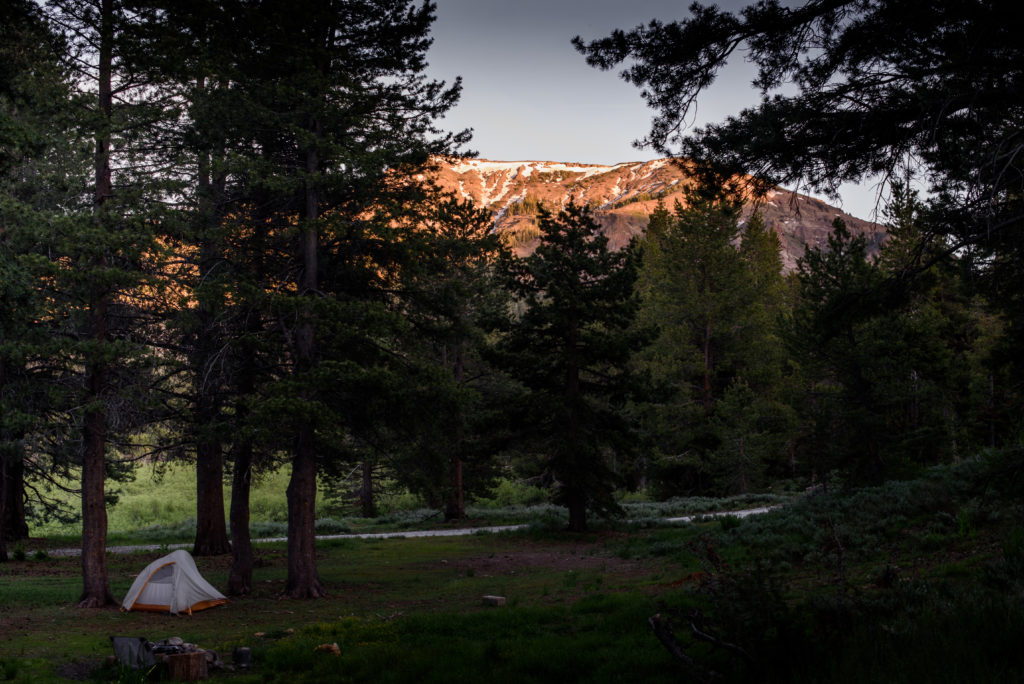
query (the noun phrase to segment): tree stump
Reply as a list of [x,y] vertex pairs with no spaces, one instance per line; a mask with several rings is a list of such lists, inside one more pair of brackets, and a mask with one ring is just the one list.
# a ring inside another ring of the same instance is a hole
[[196,681],[206,679],[208,675],[206,654],[202,651],[169,655],[166,660],[168,668],[169,678],[174,681]]

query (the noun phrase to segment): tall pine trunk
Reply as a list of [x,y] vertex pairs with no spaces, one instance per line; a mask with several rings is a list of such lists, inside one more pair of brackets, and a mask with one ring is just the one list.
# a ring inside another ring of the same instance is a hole
[[285,590],[286,595],[293,598],[315,598],[326,595],[317,573],[315,549],[315,521],[316,461],[312,448],[312,429],[305,428],[299,434],[292,465],[292,472],[287,491],[288,513],[288,572]]
[[3,536],[6,541],[18,541],[27,539],[29,534],[24,505],[25,495],[24,462],[19,454],[15,453],[4,456],[5,462],[4,474],[0,474],[0,495],[4,500],[3,510],[0,514],[0,526],[3,530]]
[[378,513],[374,496],[373,473],[374,463],[369,459],[364,459],[361,465],[361,483],[359,493],[360,509],[362,517],[369,518],[377,517]]
[[[463,446],[463,425],[462,416],[458,415],[456,423],[449,468],[449,490],[445,513],[445,520],[448,521],[465,518],[462,450]],[[461,390],[464,382],[465,363],[464,359],[466,342],[461,340],[454,350],[453,369],[454,379],[457,387]]]
[[[7,493],[6,482],[8,461],[5,454],[0,453],[0,562],[4,562],[8,560],[6,544],[6,524],[5,526]],[[2,366],[0,366],[0,387],[2,387]]]
[[223,481],[224,470],[222,446],[218,440],[210,439],[203,439],[196,446],[197,466],[196,471],[197,493],[197,508],[196,533],[193,554],[199,556],[219,555],[228,553],[232,550],[228,540],[224,512]]
[[[215,320],[219,306],[218,295],[209,293],[202,285],[212,276],[211,270],[219,255],[218,245],[215,239],[209,234],[217,220],[214,197],[215,189],[211,174],[211,162],[209,153],[199,153],[198,174],[199,218],[202,232],[199,254],[199,277],[197,314],[198,326],[192,363],[193,367],[196,409],[195,425],[196,431],[197,487],[196,534],[193,553],[197,555],[219,555],[229,553],[231,548],[228,540],[224,514],[223,481],[223,448],[217,427],[220,417],[220,404],[218,397],[221,385],[221,374],[215,370],[215,350],[220,347]],[[200,76],[197,80],[197,90],[205,87],[206,79]]]
[[450,458],[450,472],[449,497],[446,505],[445,516],[445,520],[449,521],[461,519],[465,517],[463,476],[463,462],[457,452]]
[[712,323],[710,319],[705,322],[704,337],[702,342],[703,352],[702,400],[705,409],[709,411],[713,405],[713,389],[712,380],[714,360],[713,358],[712,335]]
[[[711,315],[707,312],[704,326],[702,343],[703,359],[702,400],[705,411],[710,412],[714,405],[713,384],[713,377],[715,361],[714,356],[714,327]],[[712,277],[705,266],[702,270],[703,276],[703,284],[701,290],[706,297],[710,297],[713,289]]]
[[[315,551],[315,509],[317,464],[315,450],[313,421],[311,416],[303,416],[298,427],[291,477],[287,490],[288,514],[288,574],[285,593],[293,598],[313,598],[325,595],[325,591],[318,578]],[[314,177],[318,170],[319,161],[316,149],[307,149],[304,154],[305,168],[308,175],[305,190],[305,205],[302,223],[300,254],[303,267],[298,283],[300,296],[308,299],[316,296],[318,282],[318,235],[319,203]],[[295,334],[296,354],[295,373],[302,378],[315,368],[315,323],[311,305],[307,306]],[[316,137],[320,134],[319,125],[314,120],[309,128]]]
[[[86,408],[83,426],[82,482],[82,539],[81,558],[83,578],[83,592],[78,603],[79,607],[98,607],[115,603],[110,590],[106,561],[107,516],[104,491],[105,481],[106,416],[105,401],[109,372],[105,360],[93,358],[86,363]],[[101,224],[105,219],[105,206],[112,193],[109,125],[112,119],[113,0],[102,0],[100,8],[100,37],[98,71],[98,102],[102,128],[96,137],[94,219]],[[109,293],[96,285],[88,306],[89,337],[98,348],[104,346],[106,335],[106,322]],[[101,270],[108,265],[103,255],[95,259],[93,266]],[[95,349],[90,354],[99,356]]]
[[[18,445],[20,435],[16,433],[0,433],[0,561],[7,560],[6,545],[8,541],[17,541],[28,537],[28,528],[25,520],[24,503],[24,465],[21,453],[21,449]],[[7,370],[8,362],[0,355],[0,392],[4,391],[7,380]]]
[[574,488],[565,493],[564,498],[569,513],[568,530],[575,532],[583,532],[587,530],[587,515],[586,506],[587,502],[586,497],[582,492]]
[[[575,532],[582,532],[587,530],[587,494],[573,483],[579,476],[571,471],[587,465],[577,462],[567,466],[568,472],[559,475],[566,489],[562,497],[565,502],[569,515],[568,530]],[[569,404],[567,432],[571,435],[579,435],[580,428],[577,410],[581,401],[580,376],[580,368],[574,363],[569,363],[567,368],[565,400]],[[576,335],[574,330],[568,337],[566,347],[573,350],[576,346]],[[563,455],[565,459],[580,459],[579,455]],[[600,454],[591,454],[591,458],[601,458]],[[584,440],[576,439],[573,443],[582,444]]]
[[253,459],[253,449],[251,441],[243,441],[235,448],[230,509],[230,520],[232,559],[228,579],[228,594],[235,596],[251,594],[253,566],[253,551],[250,533],[250,494]]
[[[252,474],[255,459],[254,446],[250,439],[244,438],[236,442],[233,452],[234,457],[230,509],[230,523],[232,558],[228,579],[228,594],[238,596],[251,594],[254,558],[250,529],[250,498]],[[254,350],[242,348],[243,363],[235,376],[237,393],[235,408],[236,425],[244,427],[250,419],[250,413],[244,399],[253,392],[256,383]],[[259,327],[258,317],[249,315],[246,326],[248,333],[256,333]]]

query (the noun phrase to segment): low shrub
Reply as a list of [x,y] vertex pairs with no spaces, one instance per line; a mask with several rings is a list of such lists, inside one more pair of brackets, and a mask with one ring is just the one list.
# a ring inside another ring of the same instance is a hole
[[502,479],[492,488],[490,497],[475,497],[472,501],[472,508],[490,509],[531,506],[546,503],[550,497],[547,490],[516,480]]

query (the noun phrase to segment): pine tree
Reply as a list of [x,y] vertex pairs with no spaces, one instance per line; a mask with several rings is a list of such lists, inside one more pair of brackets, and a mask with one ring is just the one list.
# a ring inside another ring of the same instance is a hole
[[510,329],[497,348],[497,363],[526,388],[515,415],[525,448],[539,455],[546,475],[556,486],[555,501],[569,508],[569,530],[586,530],[588,509],[605,515],[620,512],[612,494],[618,480],[610,464],[609,454],[628,454],[635,447],[634,428],[623,410],[626,402],[641,386],[629,369],[629,359],[646,339],[633,325],[637,304],[633,291],[636,275],[633,250],[612,251],[588,209],[570,204],[555,217],[543,209],[538,217],[542,240],[534,253],[526,258],[509,257],[504,268],[512,294],[522,302],[524,310],[520,318],[510,321]]
[[46,119],[59,119],[60,104],[68,94],[58,65],[60,45],[33,4],[13,1],[5,4],[0,32],[0,208],[0,561],[7,560],[6,541],[28,537],[24,506],[27,457],[24,438],[35,429],[41,410],[34,400],[39,397],[29,366],[30,348],[43,341],[33,323],[43,304],[36,295],[32,270],[29,264],[33,231],[43,212],[58,200],[39,186],[44,178],[53,184],[54,192],[59,186],[46,161],[53,153],[57,137]]
[[233,112],[229,92],[237,67],[235,41],[240,37],[233,25],[232,5],[208,0],[185,2],[146,2],[134,7],[139,23],[135,43],[127,57],[131,69],[172,95],[182,112],[181,118],[163,123],[149,150],[152,161],[169,170],[176,182],[177,214],[162,238],[174,246],[183,265],[169,275],[184,300],[168,307],[168,328],[174,339],[168,346],[191,377],[191,387],[181,396],[181,440],[195,453],[197,501],[194,555],[218,555],[231,551],[224,519],[223,479],[229,402],[232,337],[240,334],[238,322],[244,307],[228,307],[231,278],[237,277],[236,262],[229,253],[229,229],[237,229],[237,223],[228,220],[228,213],[238,210],[237,178],[229,175],[228,155],[244,156],[245,147],[232,135],[231,118],[244,115],[244,108]]
[[[591,64],[605,70],[627,62],[622,78],[638,86],[656,112],[646,145],[691,161],[698,169],[729,177],[744,177],[757,188],[796,183],[836,195],[842,182],[878,177],[891,181],[911,173],[928,185],[928,226],[909,250],[921,255],[939,245],[939,252],[904,263],[893,281],[910,282],[916,269],[928,271],[938,258],[970,272],[976,289],[999,311],[989,311],[991,338],[1002,336],[990,361],[992,428],[1004,434],[1019,432],[1024,340],[1024,196],[1020,191],[1024,174],[1019,139],[1024,120],[1021,97],[1024,61],[1016,23],[1007,21],[1019,8],[1010,0],[961,0],[937,3],[925,17],[913,4],[894,0],[807,0],[796,3],[761,1],[732,10],[696,3],[680,21],[653,22],[586,44],[578,38],[573,42]],[[701,96],[740,49],[757,70],[753,84],[761,93],[760,103],[720,122],[693,129],[684,126]]]
[[[432,402],[427,420],[408,439],[417,446],[409,456],[416,463],[402,466],[396,474],[409,486],[428,495],[438,493],[443,500],[446,520],[465,517],[466,465],[483,466],[480,451],[485,449],[483,434],[493,431],[493,424],[484,427],[475,425],[487,400],[481,387],[493,374],[485,367],[481,352],[485,344],[485,323],[507,301],[492,271],[505,250],[500,236],[493,231],[493,218],[489,211],[477,209],[468,201],[447,197],[430,202],[433,208],[414,235],[420,244],[414,248],[414,258],[403,266],[402,276],[406,313],[414,329],[429,348],[427,352],[449,377],[438,383],[438,388],[448,385],[448,400]],[[422,470],[426,477],[417,481],[407,476]],[[447,471],[439,478],[436,470]]]
[[376,395],[386,396],[401,370],[385,343],[402,328],[393,309],[394,262],[404,248],[396,231],[403,214],[421,193],[416,176],[432,154],[449,152],[463,138],[440,134],[432,122],[455,103],[459,89],[422,78],[434,5],[375,1],[345,3],[309,2],[299,14],[289,2],[265,2],[244,12],[239,27],[238,71],[230,94],[245,113],[236,133],[255,153],[237,167],[256,219],[250,229],[261,234],[266,255],[260,291],[251,292],[264,316],[276,323],[270,331],[279,365],[271,382],[255,388],[254,420],[264,420],[271,411],[278,430],[267,438],[291,451],[292,474],[288,489],[289,533],[287,595],[312,598],[325,592],[316,573],[314,523],[317,470],[329,460],[348,458],[352,442],[371,437],[380,420]]
[[877,260],[868,260],[864,239],[850,236],[844,225],[838,222],[825,250],[810,247],[799,263],[799,298],[794,312],[792,340],[795,362],[801,365],[809,383],[805,414],[814,418],[808,451],[828,456],[813,465],[818,477],[835,468],[859,480],[873,481],[910,473],[922,466],[952,461],[970,441],[972,404],[977,405],[980,397],[971,394],[972,378],[981,370],[972,358],[981,333],[978,309],[957,278],[955,263],[934,262],[934,255],[948,253],[940,246],[923,239],[921,206],[901,190],[889,210],[891,235]]
[[67,0],[49,4],[47,18],[66,40],[68,48],[62,58],[78,91],[71,96],[79,117],[71,122],[74,134],[92,139],[92,184],[77,187],[78,197],[91,200],[87,209],[62,207],[37,236],[44,259],[38,261],[41,291],[52,307],[47,320],[60,347],[50,358],[50,365],[63,376],[64,387],[76,387],[74,395],[64,395],[62,409],[80,435],[76,438],[57,428],[51,431],[64,443],[53,446],[66,452],[68,444],[81,444],[83,593],[78,605],[89,607],[113,603],[106,567],[106,477],[126,470],[115,457],[113,446],[127,447],[130,434],[140,428],[157,393],[151,391],[160,378],[144,344],[156,328],[153,305],[163,289],[157,276],[165,255],[154,234],[168,188],[147,162],[147,134],[169,113],[152,99],[160,95],[126,70],[125,54],[137,27],[134,16],[122,3],[108,0],[96,3]]
[[[648,230],[640,244],[642,256],[638,286],[642,302],[640,320],[659,329],[657,338],[638,360],[662,389],[662,399],[642,405],[647,433],[656,446],[658,477],[666,492],[711,488],[708,473],[722,470],[711,465],[721,439],[721,429],[713,429],[712,420],[724,395],[737,382],[765,403],[776,392],[783,361],[781,341],[775,323],[783,305],[779,241],[755,213],[744,223],[740,221],[742,205],[727,187],[695,185],[686,195],[686,205],[677,204],[673,215],[660,205],[651,216]],[[738,418],[720,418],[730,424]]]

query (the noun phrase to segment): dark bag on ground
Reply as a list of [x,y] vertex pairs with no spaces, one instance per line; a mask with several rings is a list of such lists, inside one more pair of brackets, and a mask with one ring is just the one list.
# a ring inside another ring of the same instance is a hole
[[149,641],[144,637],[132,637],[110,636],[117,661],[132,669],[153,667],[156,663]]

